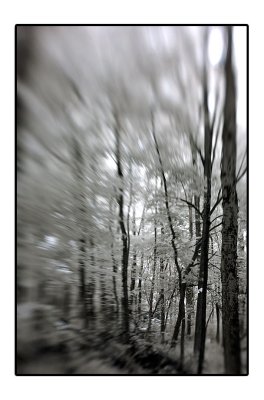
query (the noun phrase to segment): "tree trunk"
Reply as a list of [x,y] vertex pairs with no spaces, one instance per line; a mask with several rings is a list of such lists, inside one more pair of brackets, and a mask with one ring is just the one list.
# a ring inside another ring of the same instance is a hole
[[112,200],[111,198],[110,205],[110,216],[109,229],[111,237],[111,255],[113,272],[113,276],[112,280],[113,284],[113,291],[115,302],[115,311],[118,318],[119,310],[119,303],[117,291],[116,278],[118,269],[117,268],[117,264],[114,253],[114,236],[112,228],[113,220]]
[[123,208],[124,204],[124,188],[123,190],[124,183],[122,167],[120,153],[120,125],[118,116],[115,112],[115,126],[116,148],[116,153],[117,171],[119,179],[119,187],[117,199],[118,204],[119,208],[119,223],[122,236],[122,302],[121,300],[122,308],[122,327],[124,340],[128,342],[129,336],[129,309],[128,286],[128,261],[129,255],[128,242],[128,238],[125,226],[124,219],[124,212]]
[[94,284],[92,274],[89,275],[88,283],[86,283],[86,249],[87,245],[86,238],[86,228],[84,220],[87,214],[84,191],[85,187],[84,178],[84,162],[80,144],[74,136],[72,141],[73,161],[73,170],[74,176],[78,183],[79,187],[79,194],[74,194],[77,205],[77,223],[81,231],[81,236],[78,241],[79,253],[79,258],[78,262],[79,266],[79,294],[81,310],[81,315],[84,323],[84,327],[87,328],[90,321],[94,313],[93,294],[94,296]]
[[186,282],[182,282],[182,272],[178,260],[178,251],[176,245],[176,234],[173,226],[169,204],[168,197],[167,183],[160,153],[159,148],[157,141],[155,132],[154,117],[153,112],[151,116],[152,118],[152,133],[155,144],[156,150],[159,160],[161,172],[162,179],[164,188],[165,201],[165,205],[167,214],[168,222],[171,233],[171,243],[174,255],[174,260],[178,275],[178,279],[180,292],[180,296],[179,311],[171,343],[171,347],[175,347],[176,343],[176,337],[178,337],[180,326],[182,321],[185,316],[185,306],[184,302],[186,286]]
[[217,325],[216,339],[217,343],[220,343],[220,322],[219,313],[220,309],[219,311],[219,306],[217,302],[215,306],[216,307],[216,311]]
[[[201,224],[200,215],[196,209],[195,211],[195,223],[196,241],[198,241],[201,237]],[[195,201],[195,205],[198,210],[200,210],[200,196],[195,195],[194,197]]]
[[225,372],[229,374],[240,374],[241,365],[240,356],[240,348],[238,302],[237,252],[238,204],[236,189],[236,100],[235,79],[232,64],[232,27],[226,27],[227,45],[227,51],[225,63],[225,79],[226,88],[224,110],[224,123],[222,137],[222,154],[221,183],[223,200],[222,204],[223,210],[222,247],[221,268],[222,290],[222,309],[223,331],[223,337],[225,368]]
[[142,250],[141,259],[139,274],[138,291],[138,313],[140,319],[141,310],[142,296],[142,276],[143,272],[144,258],[144,253]]
[[192,322],[193,308],[193,287],[189,287],[188,285],[186,292],[186,300],[187,318],[187,330],[186,332],[190,337],[191,333]]
[[155,207],[154,228],[154,244],[153,259],[154,257],[153,266],[153,272],[152,277],[150,294],[149,305],[149,316],[148,327],[147,331],[150,332],[151,328],[151,323],[153,316],[153,300],[155,281],[156,268],[157,256],[157,197],[156,199],[157,191],[157,177],[156,175],[155,186]]
[[93,271],[95,267],[95,252],[94,243],[93,239],[90,239],[90,263],[92,271],[91,270],[89,274],[88,272],[87,292],[87,310],[90,322],[91,321],[93,321],[93,325],[96,322],[94,306],[95,285],[95,280],[93,275],[94,273]]
[[172,338],[171,345],[172,349],[173,348],[175,347],[177,342],[181,324],[184,319],[185,321],[185,297],[186,287],[186,283],[185,281],[181,283],[180,288],[180,293],[179,308],[178,315]]
[[[190,205],[188,205],[189,222],[189,231],[190,239],[192,239],[193,235],[193,223],[192,210],[192,206]],[[191,197],[191,202],[192,200],[192,195]]]
[[182,368],[184,364],[184,354],[185,346],[184,348],[185,332],[185,318],[183,318],[181,326],[181,347],[180,360],[180,364]]
[[[165,305],[164,286],[164,260],[162,256],[160,258],[160,300],[161,320],[161,341],[162,345],[164,343],[165,327]],[[163,238],[164,234],[164,228],[162,225],[161,230],[161,235]]]
[[206,29],[204,44],[204,60],[203,83],[203,100],[204,122],[204,200],[203,223],[202,235],[201,252],[199,275],[196,319],[195,334],[194,353],[199,354],[198,365],[198,374],[202,373],[205,349],[206,327],[206,302],[207,292],[208,270],[209,235],[210,223],[211,191],[211,164],[212,142],[212,129],[210,126],[208,102],[207,71],[207,56],[208,32]]
[[[188,286],[187,284],[186,293],[186,300],[187,320],[187,335],[191,335],[192,320],[193,310],[193,286]],[[193,223],[192,212],[192,208],[189,204],[188,210],[189,216],[189,232],[190,240],[192,239],[193,235]],[[191,202],[192,200],[192,195],[190,200]]]
[[169,303],[167,309],[165,320],[165,329],[166,329],[169,313],[173,300],[174,296],[176,297],[175,295],[177,286],[176,284],[173,290],[169,299]]
[[[141,312],[142,294],[142,278],[144,262],[144,247],[142,246],[141,258],[140,265],[139,273],[138,290],[138,317],[140,320]],[[141,226],[142,238],[144,244],[144,213],[143,213],[141,221]]]
[[[131,273],[131,277],[130,292],[131,292],[130,297],[131,308],[133,307],[133,303],[135,298],[134,290],[135,288],[136,276],[137,264],[136,249],[134,244],[133,249],[133,256]],[[132,224],[133,226],[133,236],[135,239],[136,233],[135,214],[135,205],[134,203],[133,212]]]
[[88,313],[87,306],[86,289],[85,268],[85,253],[86,255],[85,246],[85,240],[84,238],[80,238],[79,243],[79,270],[80,288],[79,292],[81,309],[81,317],[84,323],[84,327],[87,328],[88,326]]
[[118,317],[119,311],[119,302],[117,292],[116,278],[117,272],[117,266],[113,251],[113,247],[111,252],[112,256],[113,270],[113,279],[112,277],[113,285],[113,290],[114,296],[116,307],[115,306],[115,311]]

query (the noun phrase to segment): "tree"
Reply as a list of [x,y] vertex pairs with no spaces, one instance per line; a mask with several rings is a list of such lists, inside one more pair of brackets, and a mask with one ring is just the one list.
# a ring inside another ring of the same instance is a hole
[[118,115],[116,111],[114,113],[115,126],[116,150],[116,154],[117,172],[119,180],[119,184],[118,191],[117,200],[119,208],[119,223],[121,231],[123,248],[122,251],[122,301],[122,312],[123,334],[125,340],[127,341],[129,337],[129,310],[128,287],[128,260],[129,256],[128,241],[128,237],[124,221],[124,195],[123,197],[124,187],[123,189],[124,183],[123,174],[121,161],[120,146],[120,124]]
[[204,123],[204,199],[203,222],[201,245],[200,268],[199,272],[198,293],[195,332],[194,352],[199,352],[198,369],[198,373],[201,374],[203,366],[205,345],[206,327],[206,302],[207,292],[208,270],[208,257],[209,237],[210,221],[211,199],[211,173],[212,167],[211,163],[212,141],[212,129],[210,125],[208,102],[207,61],[208,31],[205,31],[204,48],[204,58],[203,81],[203,101]]
[[238,204],[236,188],[236,98],[235,79],[233,67],[232,44],[232,27],[226,27],[227,49],[225,63],[225,92],[224,115],[224,123],[222,137],[222,155],[221,182],[223,198],[222,206],[223,208],[223,215],[221,263],[222,295],[223,337],[225,368],[226,373],[233,374],[240,374],[241,369],[240,350],[239,322],[238,305],[238,295],[239,291],[238,287],[237,264],[237,240],[238,218]]

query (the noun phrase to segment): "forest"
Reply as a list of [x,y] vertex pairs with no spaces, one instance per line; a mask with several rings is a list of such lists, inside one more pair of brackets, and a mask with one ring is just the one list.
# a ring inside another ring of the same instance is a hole
[[17,25],[16,30],[16,248],[16,374],[111,375],[244,375],[248,374],[247,267],[247,55],[246,26],[51,26]]

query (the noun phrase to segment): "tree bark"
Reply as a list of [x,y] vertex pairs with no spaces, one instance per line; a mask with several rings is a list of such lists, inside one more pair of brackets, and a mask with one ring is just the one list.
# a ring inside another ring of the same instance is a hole
[[193,309],[193,287],[189,287],[189,285],[186,290],[186,300],[187,318],[187,328],[186,333],[189,337],[191,334],[192,321]]
[[236,99],[235,78],[232,63],[232,27],[226,27],[227,49],[225,64],[225,88],[224,123],[222,137],[222,156],[221,181],[223,200],[222,204],[223,208],[222,247],[221,268],[222,290],[222,307],[223,337],[225,368],[225,372],[229,374],[240,374],[241,367],[240,352],[239,320],[238,307],[238,299],[237,252],[238,204],[236,186]]

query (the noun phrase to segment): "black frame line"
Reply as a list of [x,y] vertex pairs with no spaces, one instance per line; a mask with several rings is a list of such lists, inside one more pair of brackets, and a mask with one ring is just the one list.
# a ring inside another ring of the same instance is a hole
[[[189,377],[190,376],[196,377],[211,376],[219,376],[223,377],[230,376],[236,376],[243,377],[249,375],[249,24],[225,24],[227,23],[219,24],[137,24],[23,24],[19,23],[14,26],[15,30],[14,34],[15,38],[15,54],[14,58],[15,62],[15,78],[14,108],[15,112],[15,147],[14,151],[15,157],[15,211],[15,238],[14,242],[15,246],[15,266],[15,280],[14,284],[15,298],[15,308],[14,312],[15,320],[15,333],[14,337],[15,341],[15,375],[19,377],[22,376],[84,376],[145,376],[143,377],[152,376],[164,376],[168,377],[183,376]],[[233,374],[195,374],[98,374],[38,374],[23,374],[17,372],[17,27],[21,26],[51,26],[49,27],[66,26],[72,27],[81,26],[118,26],[122,27],[131,26],[218,26],[231,26],[236,27],[241,26],[246,27],[246,31],[247,61],[246,59],[247,69],[246,97],[247,105],[247,120],[246,129],[247,147],[246,151],[247,157],[247,184],[247,203],[246,207],[247,221],[247,274],[247,372],[239,375]]]

